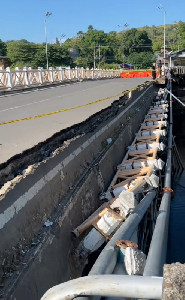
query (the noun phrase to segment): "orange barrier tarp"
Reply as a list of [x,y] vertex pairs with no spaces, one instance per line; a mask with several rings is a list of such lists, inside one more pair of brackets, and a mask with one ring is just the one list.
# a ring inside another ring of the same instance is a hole
[[134,78],[141,77],[152,77],[152,71],[135,71],[131,72],[124,72],[120,73],[121,78],[132,78],[136,77]]

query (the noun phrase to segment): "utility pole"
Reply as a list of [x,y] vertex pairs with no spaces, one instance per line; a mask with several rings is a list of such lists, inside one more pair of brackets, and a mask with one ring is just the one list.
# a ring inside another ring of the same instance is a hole
[[96,67],[96,46],[94,46],[94,70]]
[[164,54],[163,52],[164,56],[163,55],[164,58],[164,65],[165,67],[165,62],[166,54],[165,56],[166,48],[166,12],[163,6],[161,5],[159,5],[158,8],[159,10],[163,10],[164,12]]
[[99,47],[99,61],[98,70],[100,68],[100,64],[101,54],[101,46],[99,45],[98,49]]
[[44,24],[45,26],[45,36],[46,50],[46,62],[47,68],[46,66],[47,70],[49,68],[48,55],[47,39],[47,18],[53,13],[47,12],[46,12],[45,16],[46,16]]
[[166,47],[166,11],[164,11],[164,67],[165,65],[165,61],[166,55],[165,57]]

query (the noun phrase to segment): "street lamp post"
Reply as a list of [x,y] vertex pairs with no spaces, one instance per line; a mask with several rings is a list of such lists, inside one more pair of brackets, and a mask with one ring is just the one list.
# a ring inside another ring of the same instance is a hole
[[165,62],[166,54],[165,56],[166,48],[166,11],[165,11],[163,6],[159,5],[161,6],[158,6],[158,9],[163,10],[164,10],[164,65],[165,67]]
[[166,45],[166,11],[164,11],[164,67],[165,65],[165,59]]
[[[125,28],[125,32],[129,26],[129,24],[127,22],[123,25],[116,25],[120,28],[122,27]],[[123,47],[123,51],[122,56],[124,61],[125,54],[124,56],[124,45]]]
[[49,69],[48,54],[47,39],[47,18],[53,13],[47,12],[46,11],[45,17],[46,15],[45,21],[44,25],[45,23],[45,36],[46,50],[46,59],[47,69]]

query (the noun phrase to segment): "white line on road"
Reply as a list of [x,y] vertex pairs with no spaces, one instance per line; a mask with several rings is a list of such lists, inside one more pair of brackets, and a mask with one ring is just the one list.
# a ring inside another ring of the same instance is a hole
[[45,99],[35,102],[33,102],[26,104],[18,106],[11,107],[3,110],[0,110],[0,113],[10,110],[21,108],[27,106],[31,106],[29,105],[40,103],[51,100],[51,98],[49,99]]

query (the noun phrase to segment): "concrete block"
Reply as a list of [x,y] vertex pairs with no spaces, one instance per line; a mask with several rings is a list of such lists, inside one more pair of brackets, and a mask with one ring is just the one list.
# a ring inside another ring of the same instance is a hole
[[106,235],[110,236],[120,224],[122,221],[120,217],[120,219],[114,215],[114,214],[109,211],[107,211],[100,219],[97,223],[98,228]]
[[110,192],[108,191],[106,192],[101,194],[99,198],[102,202],[103,201],[108,200],[108,201],[112,199],[113,198]]
[[161,142],[159,145],[159,149],[160,151],[164,151],[165,147],[166,147],[164,143]]
[[135,248],[129,247],[128,246],[125,250],[125,266],[126,270],[129,275],[143,275],[143,273],[146,261],[146,256],[142,251]]
[[157,170],[160,169],[158,170],[162,170],[165,164],[163,161],[164,160],[159,159],[155,160],[155,161],[154,165]]
[[157,188],[159,185],[159,177],[154,174],[150,174],[152,175],[150,177],[146,176],[148,177],[145,177],[146,182],[151,186],[155,188]]
[[105,241],[105,239],[97,230],[93,228],[85,238],[83,242],[83,246],[88,250],[90,251],[88,252],[93,252],[97,250]]
[[126,217],[130,212],[134,210],[137,205],[138,204],[136,198],[135,200],[134,193],[132,192],[127,192],[123,191],[115,201],[110,205],[111,209],[116,209],[120,211],[119,213],[121,216],[126,218]]
[[174,263],[170,265],[164,265],[163,280],[163,294],[162,299],[165,300],[173,300],[177,299],[180,300],[184,300],[185,298],[185,264],[175,263]]
[[122,186],[120,187],[119,187],[113,190],[113,193],[115,197],[118,197],[122,191],[123,193],[125,191],[129,188],[126,186]]

